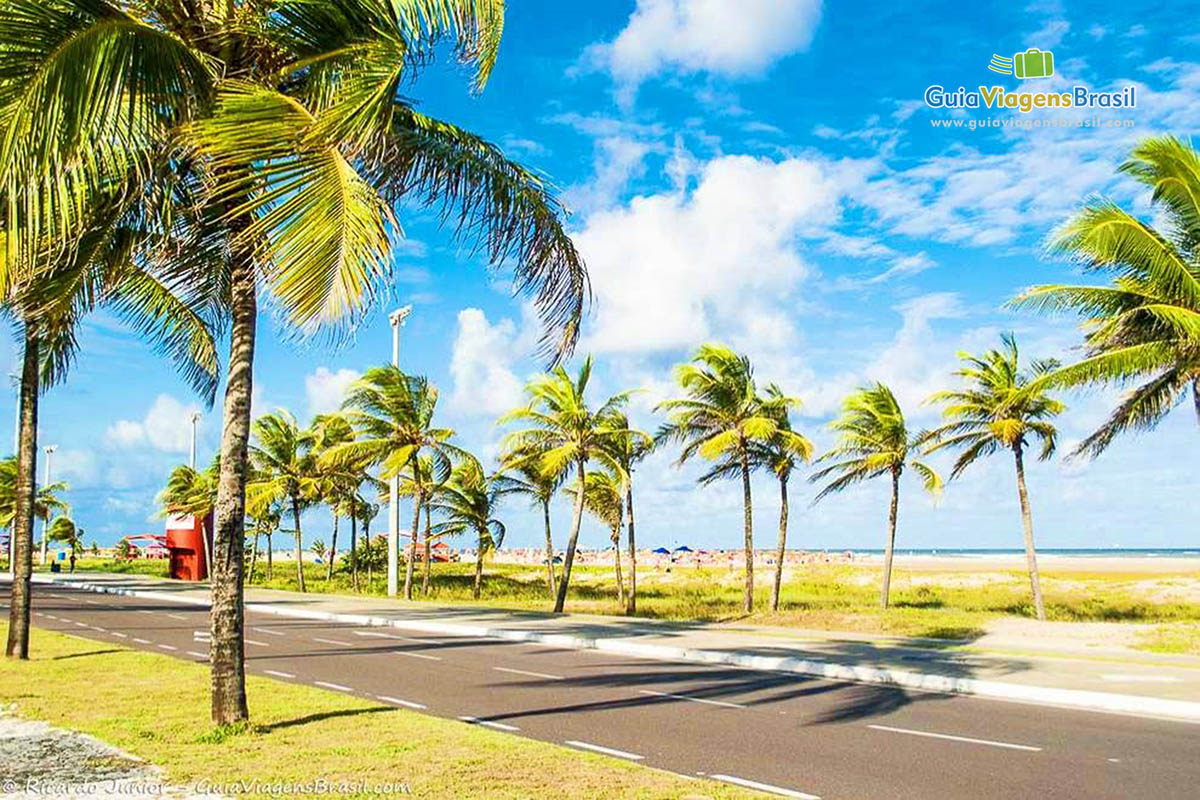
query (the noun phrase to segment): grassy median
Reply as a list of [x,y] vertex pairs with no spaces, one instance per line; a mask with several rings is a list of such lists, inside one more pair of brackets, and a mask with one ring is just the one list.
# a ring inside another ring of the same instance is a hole
[[687,779],[661,771],[304,686],[251,676],[246,680],[254,726],[237,732],[215,732],[208,720],[208,672],[206,666],[34,628],[29,662],[0,661],[0,699],[22,716],[89,733],[163,767],[170,782],[187,785],[203,780],[219,783],[255,779],[266,783],[326,780],[330,782],[405,783],[416,797],[495,798],[563,797],[723,798],[761,796],[711,782]]

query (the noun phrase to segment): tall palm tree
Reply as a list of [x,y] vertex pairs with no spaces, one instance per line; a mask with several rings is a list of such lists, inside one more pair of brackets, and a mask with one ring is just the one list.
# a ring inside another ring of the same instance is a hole
[[78,528],[71,517],[64,515],[60,515],[51,520],[48,527],[47,533],[51,541],[57,542],[67,546],[70,554],[70,573],[75,571],[77,557],[84,547],[83,539],[84,533],[83,528]]
[[249,452],[253,472],[251,481],[247,488],[247,502],[252,508],[275,502],[287,502],[290,506],[294,527],[294,553],[299,591],[306,591],[303,563],[301,511],[318,497],[320,477],[312,451],[314,438],[312,432],[301,428],[293,416],[287,411],[281,410],[258,417],[253,424],[254,439]]
[[282,502],[262,500],[257,504],[247,503],[247,513],[253,520],[254,547],[252,553],[250,568],[247,574],[249,582],[253,582],[259,550],[258,544],[260,536],[266,538],[266,580],[273,580],[273,534],[280,529],[282,524],[283,510]]
[[942,489],[943,481],[932,468],[915,457],[923,437],[909,433],[903,413],[892,391],[884,383],[877,382],[860,388],[844,400],[841,415],[829,425],[838,434],[835,446],[819,458],[818,462],[832,462],[809,477],[811,482],[819,482],[831,478],[814,499],[814,503],[863,481],[886,475],[891,478],[891,498],[880,605],[885,610],[888,606],[894,544],[897,524],[900,480],[905,469],[911,467],[922,479],[924,488],[936,497]]
[[[484,251],[492,265],[513,261],[517,288],[532,293],[546,326],[545,349],[567,354],[574,343],[587,293],[586,271],[562,225],[562,211],[544,180],[504,157],[499,149],[465,130],[419,113],[402,94],[442,40],[453,39],[460,60],[475,65],[474,89],[482,90],[495,63],[503,25],[502,0],[309,0],[194,2],[171,0],[11,0],[0,13],[0,41],[8,103],[6,147],[0,150],[0,184],[19,184],[18,167],[37,175],[57,175],[59,163],[78,164],[73,181],[88,186],[106,172],[137,170],[151,192],[171,187],[203,210],[194,248],[184,248],[169,268],[184,279],[221,286],[231,327],[229,369],[224,404],[211,631],[212,717],[220,725],[247,719],[241,628],[241,557],[253,365],[260,287],[299,332],[361,318],[391,264],[392,209],[418,200],[434,206],[459,239]],[[31,203],[21,229],[36,229],[50,213]]]
[[339,444],[349,441],[353,438],[353,430],[347,420],[339,414],[317,414],[310,425],[313,436],[313,455],[318,458],[319,483],[318,494],[321,501],[328,505],[332,514],[332,527],[326,578],[326,582],[331,581],[337,552],[338,525],[342,509],[346,507],[349,496],[353,490],[352,484],[355,480],[355,464],[343,466],[320,465],[319,458],[321,453]]
[[420,484],[422,497],[421,509],[425,517],[425,530],[423,542],[423,555],[422,594],[427,595],[430,589],[432,544],[434,537],[432,531],[431,502],[443,483],[435,478],[432,458],[423,457],[418,460],[417,466],[418,480],[414,480],[414,471],[407,472],[398,483],[399,496],[415,498],[418,484]]
[[1049,245],[1050,252],[1069,256],[1087,272],[1111,277],[1110,286],[1045,285],[1031,288],[1010,302],[1013,306],[1055,313],[1073,312],[1084,319],[1084,359],[1056,370],[1042,378],[1047,385],[1065,387],[1093,384],[1139,385],[1130,390],[1103,425],[1082,441],[1073,454],[1100,455],[1120,432],[1151,429],[1190,393],[1200,423],[1200,155],[1189,143],[1169,136],[1144,140],[1119,169],[1152,189],[1151,202],[1162,225],[1159,229],[1107,200],[1093,200],[1056,232]]
[[531,504],[540,506],[543,517],[546,555],[545,559],[549,592],[552,602],[557,598],[557,591],[554,564],[554,550],[551,526],[550,503],[565,477],[566,473],[550,474],[543,472],[536,460],[525,460],[516,468],[498,475],[494,478],[503,493],[521,495],[528,498]]
[[487,553],[500,547],[505,534],[505,525],[494,516],[501,492],[495,482],[485,475],[481,466],[474,458],[468,458],[454,468],[449,477],[441,486],[431,505],[443,520],[433,527],[435,536],[455,536],[469,531],[476,536],[476,558],[472,597],[479,600],[481,592],[484,558]]
[[[622,494],[623,480],[606,471],[588,471],[584,477],[582,495],[583,508],[609,529],[614,555],[615,579],[617,585],[618,603],[624,608],[628,608],[625,587],[622,574],[620,541],[624,506]],[[578,480],[566,488],[567,494],[576,499],[580,493],[580,485]]]
[[1002,349],[992,350],[980,357],[960,352],[959,357],[967,364],[954,374],[968,381],[969,388],[939,392],[930,397],[930,402],[942,403],[946,424],[928,433],[926,453],[945,448],[962,449],[949,478],[954,479],[976,460],[1003,450],[1011,451],[1015,461],[1018,496],[1022,520],[1028,571],[1037,619],[1046,620],[1034,543],[1032,518],[1025,477],[1024,452],[1032,438],[1041,442],[1040,460],[1048,459],[1055,451],[1057,432],[1050,420],[1062,413],[1066,405],[1047,395],[1044,377],[1052,374],[1059,364],[1053,360],[1034,360],[1026,370],[1021,367],[1017,344],[1011,333],[1002,337]]
[[766,442],[777,433],[779,426],[776,416],[766,410],[757,391],[749,359],[723,345],[710,343],[700,346],[689,364],[681,364],[676,369],[677,382],[687,397],[665,401],[658,408],[668,413],[668,422],[661,426],[655,437],[658,442],[675,442],[683,445],[676,465],[682,465],[698,454],[706,460],[720,462],[728,460],[735,462],[742,479],[745,574],[744,612],[752,613],[754,593],[754,553],[751,486],[752,452],[755,445]]
[[630,561],[629,588],[626,606],[626,613],[632,615],[636,613],[637,575],[637,557],[633,493],[633,473],[636,465],[653,451],[654,439],[648,433],[632,428],[625,412],[616,412],[608,417],[606,424],[615,428],[617,432],[609,441],[615,460],[620,464],[623,475],[622,485],[625,507],[624,512],[628,535],[628,549]]
[[355,430],[355,439],[332,447],[321,456],[321,462],[330,465],[367,464],[380,466],[380,478],[385,480],[405,472],[413,482],[413,513],[408,550],[404,588],[405,599],[412,599],[413,575],[421,513],[426,491],[419,467],[421,456],[427,456],[431,461],[433,475],[439,482],[449,475],[453,462],[473,460],[472,456],[449,441],[455,434],[453,429],[434,426],[434,417],[439,396],[436,388],[424,377],[407,375],[394,365],[371,368],[349,387],[342,411]]
[[[503,447],[505,468],[518,470],[528,464],[534,465],[543,474],[559,480],[574,470],[578,481],[583,483],[588,463],[594,460],[623,475],[622,469],[612,454],[611,441],[622,432],[608,419],[628,402],[629,392],[624,392],[609,398],[599,409],[593,410],[588,404],[586,395],[593,364],[589,355],[573,380],[561,365],[530,382],[525,390],[530,397],[529,405],[514,410],[501,417],[498,424],[521,422],[530,426],[510,433],[505,438]],[[580,492],[575,499],[570,533],[553,613],[563,612],[583,514],[583,496]]]

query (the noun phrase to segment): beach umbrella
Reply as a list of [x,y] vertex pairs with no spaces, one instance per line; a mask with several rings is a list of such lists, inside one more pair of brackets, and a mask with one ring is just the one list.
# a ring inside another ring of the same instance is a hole
[[670,554],[670,551],[664,547],[660,547],[653,550],[652,552],[656,554]]
[[683,545],[676,548],[674,552],[694,552],[691,548],[685,545]]

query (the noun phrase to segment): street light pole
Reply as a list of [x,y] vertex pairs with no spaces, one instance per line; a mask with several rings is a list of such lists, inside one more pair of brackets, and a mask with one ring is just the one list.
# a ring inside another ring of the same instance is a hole
[[[397,596],[399,586],[399,522],[400,518],[399,499],[399,474],[391,476],[389,483],[388,544],[388,565],[387,590],[389,596]],[[392,329],[392,363],[394,367],[399,367],[399,331],[412,310],[412,305],[407,305],[391,313],[389,319]]]
[[189,465],[191,469],[195,470],[196,466],[196,451],[197,423],[202,417],[201,413],[197,411],[192,413],[190,418],[191,426],[190,452],[189,461]]
[[[43,522],[43,526],[40,557],[40,564],[45,565],[48,553],[48,530],[50,521],[48,512],[47,517]],[[57,450],[57,445],[45,445],[44,450],[46,456],[44,488],[49,486],[51,481],[51,461],[53,453]]]

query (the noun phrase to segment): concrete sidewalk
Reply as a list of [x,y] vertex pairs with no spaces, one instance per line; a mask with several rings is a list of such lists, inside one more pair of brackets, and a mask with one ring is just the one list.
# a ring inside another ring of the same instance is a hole
[[[594,649],[650,659],[717,664],[780,671],[929,691],[966,694],[1017,701],[1200,721],[1200,657],[1167,656],[1096,646],[1096,637],[1072,637],[1070,632],[1087,623],[1040,623],[1062,628],[1062,635],[1030,637],[1017,628],[972,642],[884,637],[737,624],[661,622],[653,620],[516,611],[399,601],[382,598],[293,592],[246,587],[246,604],[251,610],[284,616],[399,628],[441,634],[535,642],[575,649]],[[117,574],[77,573],[73,575],[35,575],[35,582],[68,584],[86,589],[196,605],[208,605],[208,585]]]

